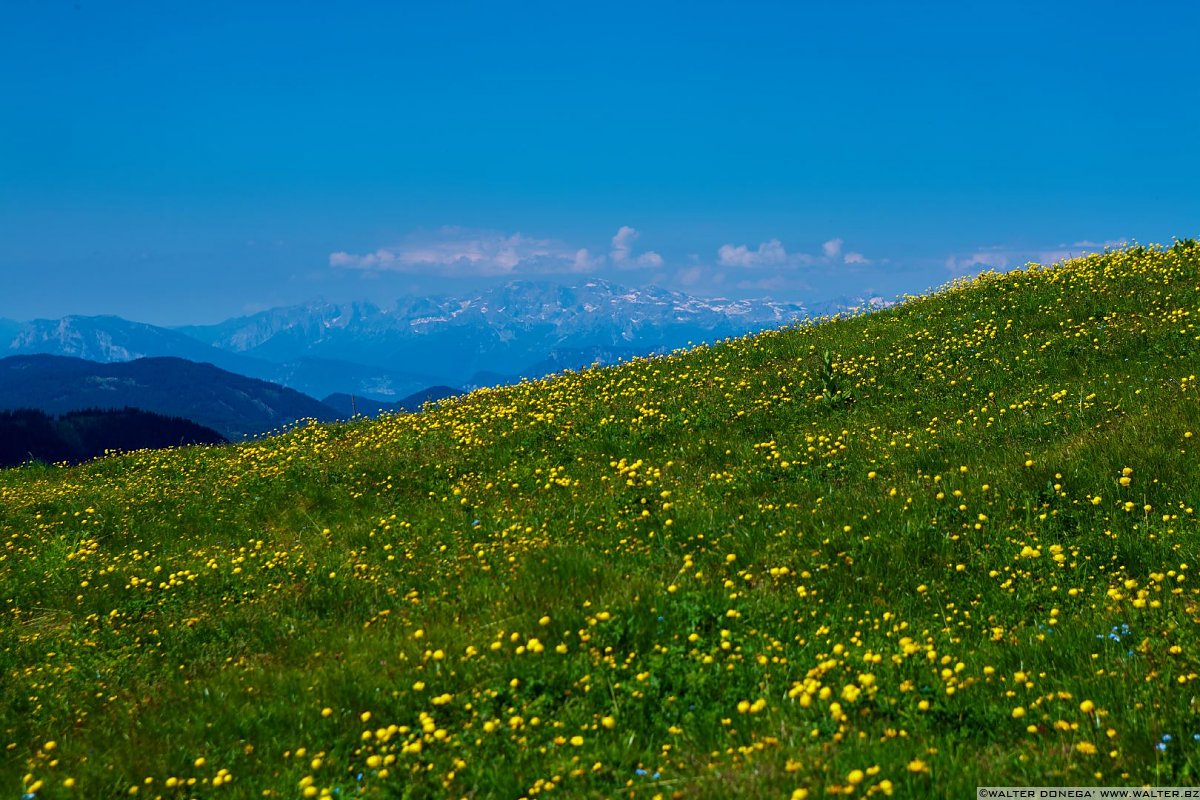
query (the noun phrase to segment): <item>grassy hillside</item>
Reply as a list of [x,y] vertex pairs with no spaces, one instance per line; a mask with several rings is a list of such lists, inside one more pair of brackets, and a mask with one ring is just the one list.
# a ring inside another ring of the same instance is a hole
[[1200,244],[1185,241],[1170,248],[1138,248],[963,282],[888,310],[456,398],[429,413],[300,430],[232,447],[139,453],[68,469],[25,468],[0,475],[0,791],[48,797],[651,797],[967,796],[976,784],[1194,784],[1200,781],[1200,565],[1197,356],[1200,351]]

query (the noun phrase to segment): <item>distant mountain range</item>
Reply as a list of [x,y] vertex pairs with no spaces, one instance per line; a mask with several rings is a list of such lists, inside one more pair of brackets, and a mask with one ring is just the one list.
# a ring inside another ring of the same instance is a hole
[[53,415],[87,409],[120,409],[129,407],[188,420],[216,431],[230,440],[263,433],[306,417],[329,422],[342,416],[339,412],[295,390],[223,370],[210,364],[200,364],[174,357],[143,358],[128,362],[98,363],[77,358],[43,355],[0,358],[0,410],[35,409]]
[[104,363],[124,362],[147,357],[174,357],[213,365],[233,373],[279,384],[315,396],[346,390],[358,394],[405,396],[438,382],[434,377],[409,374],[383,368],[305,357],[282,363],[271,362],[216,348],[176,330],[127,320],[113,316],[69,316],[56,320],[35,320],[25,323],[0,322],[0,355],[37,354],[66,356]]
[[631,290],[597,279],[575,287],[516,281],[470,296],[404,299],[387,309],[367,303],[321,304],[275,309],[209,326],[190,326],[178,330],[224,351],[276,363],[315,357],[436,376],[447,385],[472,385],[474,376],[481,371],[517,377],[534,377],[532,367],[562,352],[587,351],[587,362],[561,356],[556,361],[578,367],[609,351],[647,353],[786,323],[806,315],[803,306],[766,301],[704,300],[657,288]]
[[128,361],[147,356],[169,356],[196,362],[207,363],[246,375],[267,365],[234,353],[223,351],[187,335],[170,329],[127,320],[114,316],[69,316],[56,320],[34,320],[20,325],[8,342],[6,355],[29,354],[36,353],[69,356],[103,363]]
[[779,326],[810,315],[803,305],[762,300],[702,299],[658,288],[629,289],[597,279],[573,286],[518,281],[469,295],[403,299],[386,308],[369,303],[318,303],[274,309],[209,325],[164,328],[114,317],[69,316],[58,320],[0,321],[0,356],[41,353],[120,363],[142,357],[173,356],[216,366],[228,371],[280,384],[318,398],[341,393],[394,404],[433,385],[467,388],[541,376],[554,371],[604,363]]

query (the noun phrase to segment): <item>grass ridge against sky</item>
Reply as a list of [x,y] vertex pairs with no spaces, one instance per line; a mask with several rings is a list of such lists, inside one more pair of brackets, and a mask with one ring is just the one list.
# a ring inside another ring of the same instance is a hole
[[889,309],[781,330],[662,357],[472,393],[423,413],[338,425],[309,425],[249,444],[127,454],[72,468],[28,467],[0,474],[0,791],[44,798],[75,797],[826,797],[961,797],[978,785],[1194,785],[1200,768],[1200,717],[1193,699],[1200,674],[1196,436],[1200,431],[1195,369],[1200,342],[1200,244],[1127,248],[1053,266],[982,275]]
[[0,318],[111,314],[162,325],[214,322],[249,311],[318,299],[390,302],[402,294],[464,293],[515,276],[571,281],[595,274],[635,287],[653,283],[703,296],[770,296],[787,301],[915,293],[986,265],[1002,269],[1102,249],[1106,242],[1164,240],[1193,231],[1198,217],[1200,76],[1193,53],[1200,6],[1192,2],[920,3],[537,3],[529,4],[360,2],[342,9],[323,2],[180,4],[48,0],[5,3],[0,12],[0,63],[6,124],[0,124]]

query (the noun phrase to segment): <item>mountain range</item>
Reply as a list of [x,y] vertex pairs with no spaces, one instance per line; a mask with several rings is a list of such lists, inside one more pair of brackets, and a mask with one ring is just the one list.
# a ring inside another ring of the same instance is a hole
[[520,280],[468,295],[402,299],[386,307],[366,302],[309,304],[272,309],[214,324],[166,328],[109,316],[70,316],[55,320],[0,321],[0,356],[36,353],[67,356],[108,363],[165,355],[210,364],[235,373],[276,383],[318,398],[340,393],[392,403],[437,385],[463,389],[509,382],[596,363],[606,363],[779,326],[811,314],[800,304],[760,300],[703,299],[659,288],[630,289],[597,278],[572,287]]

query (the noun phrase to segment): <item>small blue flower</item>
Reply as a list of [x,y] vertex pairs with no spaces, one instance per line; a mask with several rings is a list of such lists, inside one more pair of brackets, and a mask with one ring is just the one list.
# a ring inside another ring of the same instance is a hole
[[1161,741],[1165,743],[1173,741],[1173,737],[1169,734],[1162,734]]
[[1167,744],[1161,742],[1156,745],[1156,750],[1161,752],[1165,752],[1167,748]]
[[642,777],[646,776],[649,774],[647,770],[643,768],[637,768],[635,771],[635,775]]
[[1192,737],[1194,741],[1200,741],[1200,733],[1194,733]]
[[661,773],[657,771],[652,775],[652,779],[657,780],[661,777]]

